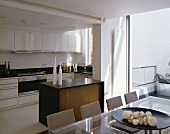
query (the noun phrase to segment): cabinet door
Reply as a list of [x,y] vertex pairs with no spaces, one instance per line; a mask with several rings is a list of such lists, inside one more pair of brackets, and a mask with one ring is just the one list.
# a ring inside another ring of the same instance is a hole
[[59,52],[61,51],[62,39],[62,35],[60,34],[56,34],[56,51],[60,51]]
[[78,73],[74,73],[74,78],[87,78],[87,75],[86,74]]
[[42,32],[34,31],[30,31],[30,50],[33,51],[42,51],[42,44],[43,36]]
[[19,50],[24,51],[29,51],[30,50],[29,47],[29,37],[30,39],[29,35],[29,31],[23,30],[15,30],[15,51],[21,51]]
[[56,51],[65,52],[67,52],[68,51],[67,46],[67,35],[61,34],[56,34]]
[[43,49],[44,51],[48,51],[55,52],[56,50],[56,34],[52,32],[44,32],[43,35]]
[[68,35],[68,51],[73,52],[81,52],[81,43],[80,36],[76,35]]
[[93,79],[93,75],[87,75],[87,78]]
[[76,36],[74,35],[68,35],[68,51],[72,52],[76,52]]
[[12,29],[0,28],[0,50],[5,51],[13,51],[14,49],[14,30]]
[[72,79],[74,78],[74,73],[64,73],[63,72],[62,77],[63,80]]

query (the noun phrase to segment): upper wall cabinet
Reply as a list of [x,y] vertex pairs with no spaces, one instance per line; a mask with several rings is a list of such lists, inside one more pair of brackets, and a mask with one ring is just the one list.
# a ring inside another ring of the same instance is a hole
[[61,34],[56,34],[56,51],[63,52],[67,52],[68,51],[67,48],[67,35]]
[[81,51],[81,39],[79,35],[68,35],[68,41],[67,39],[68,45],[67,43],[68,47],[68,51],[71,52],[76,52],[80,53]]
[[29,51],[30,50],[29,45],[29,40],[30,38],[29,31],[23,30],[15,30],[15,51]]
[[30,51],[42,51],[43,47],[42,45],[43,43],[42,44],[43,38],[43,33],[38,31],[30,31]]
[[43,49],[44,51],[55,52],[56,50],[56,34],[52,32],[43,32]]
[[14,49],[14,29],[0,28],[0,51],[13,51]]
[[80,36],[74,35],[68,35],[60,34],[56,34],[56,51],[63,52],[76,52],[80,53],[81,51],[81,40]]
[[37,52],[73,52],[80,53],[81,51],[81,37],[77,35],[73,34],[74,35],[68,34],[56,34],[55,32],[51,31],[40,31],[34,30],[16,29],[4,28],[0,28],[0,51],[5,51],[30,52],[28,51]]

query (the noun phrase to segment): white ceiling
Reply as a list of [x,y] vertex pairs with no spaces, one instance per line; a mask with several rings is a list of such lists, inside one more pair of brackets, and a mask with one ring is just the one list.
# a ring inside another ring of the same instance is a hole
[[[100,23],[103,18],[112,18],[124,15],[128,15],[133,14],[150,11],[161,9],[168,8],[170,7],[170,0],[0,0],[0,16],[6,18],[4,19],[0,18],[0,24],[9,25],[28,27],[42,28],[54,30],[70,29],[71,30],[88,26],[95,23]],[[22,23],[21,19],[22,20],[26,20],[26,23]],[[40,23],[45,23],[44,25]]]
[[[87,27],[89,24],[89,22],[81,21],[73,19],[63,17],[52,15],[36,12],[19,9],[11,7],[3,6],[0,5],[0,16],[6,17],[4,19],[0,18],[0,24],[5,25],[16,26],[27,27],[51,30],[74,30],[78,28],[80,28]],[[27,23],[24,23],[25,22]]]

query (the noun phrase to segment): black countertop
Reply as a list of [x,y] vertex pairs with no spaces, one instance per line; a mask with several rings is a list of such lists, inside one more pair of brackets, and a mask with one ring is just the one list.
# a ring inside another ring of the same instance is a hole
[[4,76],[0,76],[0,78],[8,78],[15,77],[19,77],[16,75],[6,75]]
[[[6,75],[4,75],[0,74],[0,78],[4,78],[17,77],[23,77],[18,75],[19,74],[27,73],[30,72],[28,73],[36,72],[40,72],[44,71],[45,73],[41,75],[53,74],[51,73],[53,73],[53,69],[52,67],[48,67],[46,68],[34,68],[20,69],[12,69],[10,70],[10,74]],[[90,69],[83,70],[85,69],[83,67],[79,67],[76,72],[70,71],[72,72],[68,71],[62,72],[65,73],[79,73],[92,75],[93,74],[92,71],[91,67]],[[36,75],[40,75],[42,74],[38,74]]]
[[46,82],[40,83],[43,85],[44,85],[55,88],[55,89],[59,89],[59,90],[67,88],[75,87],[88,85],[93,84],[100,83],[104,81],[95,80],[87,78],[76,78],[74,79],[63,80],[62,82],[62,85],[57,85],[57,84],[55,85],[54,86],[52,82]]
[[86,74],[93,75],[93,73],[88,71],[84,71],[80,70],[81,71],[77,71],[73,73],[79,73]]

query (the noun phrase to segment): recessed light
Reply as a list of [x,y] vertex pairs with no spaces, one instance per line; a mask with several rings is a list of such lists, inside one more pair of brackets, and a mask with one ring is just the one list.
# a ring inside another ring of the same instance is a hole
[[26,20],[22,19],[21,21],[22,23],[26,23]]
[[40,24],[44,25],[47,23],[43,22]]
[[0,16],[0,19],[5,19],[5,17],[4,16]]

